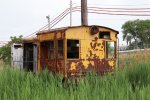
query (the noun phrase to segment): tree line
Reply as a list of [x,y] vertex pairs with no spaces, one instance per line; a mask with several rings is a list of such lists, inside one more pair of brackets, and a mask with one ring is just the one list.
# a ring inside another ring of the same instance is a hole
[[146,19],[148,20],[142,20],[136,19],[138,20],[133,20],[125,22],[122,26],[123,40],[124,40],[126,41],[128,46],[134,46],[138,47],[139,45],[142,46],[140,45],[150,44],[150,20]]

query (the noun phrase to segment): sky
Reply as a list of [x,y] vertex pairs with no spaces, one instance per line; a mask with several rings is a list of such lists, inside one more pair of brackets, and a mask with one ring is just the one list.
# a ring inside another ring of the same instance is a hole
[[[38,30],[42,27],[47,24],[47,20],[45,16],[50,15],[50,19],[52,20],[65,10],[65,9],[69,7],[70,0],[0,0],[0,41],[8,41],[10,40],[10,36],[18,36],[20,35],[27,36]],[[129,20],[144,19],[150,19],[150,17],[121,16],[116,16],[93,14],[88,14],[88,21],[89,25],[97,25],[109,27],[119,31],[119,43],[120,45],[124,45],[127,43],[124,41],[122,41],[122,30],[121,28],[124,23]],[[97,7],[122,8],[148,8],[150,5],[150,0],[101,0],[87,0],[88,2],[88,6]],[[74,12],[73,14],[72,21],[72,25],[74,26],[81,25],[80,17],[80,13],[78,12]],[[62,21],[57,24],[54,28],[59,27],[69,26],[70,21],[69,20],[69,15],[62,20]],[[80,1],[82,0],[72,0],[73,4],[73,6],[80,6]],[[150,14],[150,11],[145,13]]]

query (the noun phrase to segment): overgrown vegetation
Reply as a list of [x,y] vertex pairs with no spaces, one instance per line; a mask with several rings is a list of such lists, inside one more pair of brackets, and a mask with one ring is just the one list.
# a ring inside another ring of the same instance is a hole
[[0,59],[4,61],[4,62],[8,64],[9,62],[10,64],[11,58],[11,49],[10,45],[6,44],[8,45],[6,45],[2,47],[0,47]]
[[0,47],[0,60],[3,60],[6,64],[10,64],[11,60],[11,45],[14,43],[21,43],[22,41],[22,37],[24,36],[20,35],[19,37],[13,36],[15,37],[10,37],[11,41],[9,42],[7,42],[9,43],[3,46],[4,47]]
[[57,100],[149,100],[150,98],[150,94],[149,96],[150,90],[150,63],[145,63],[145,62],[140,64],[134,65],[130,68],[126,68],[122,70],[116,70],[113,74],[109,74],[102,77],[98,76],[88,75],[84,78],[80,79],[79,83],[77,85],[73,80],[67,82],[71,84],[64,87],[64,83],[63,85],[62,80],[63,77],[59,76],[54,76],[50,73],[47,71],[42,72],[39,76],[34,74],[30,72],[28,72],[7,68],[0,72],[0,100],[50,100],[48,99]]
[[143,50],[135,52],[121,53],[119,55],[119,67],[123,68],[126,67],[132,67],[134,65],[145,62],[149,62],[150,56],[150,51],[148,48],[147,50]]

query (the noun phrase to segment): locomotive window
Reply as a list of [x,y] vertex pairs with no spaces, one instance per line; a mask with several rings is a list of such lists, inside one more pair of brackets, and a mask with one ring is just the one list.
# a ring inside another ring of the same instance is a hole
[[50,59],[54,59],[54,41],[49,41],[48,54],[48,58]]
[[70,59],[74,58],[72,59],[76,58],[79,58],[79,40],[67,40],[67,58],[72,58]]
[[115,58],[116,57],[116,53],[115,55],[116,51],[115,53],[116,47],[115,46],[115,42],[108,42],[107,40],[106,45],[106,58],[110,59],[111,58]]
[[110,39],[110,32],[99,32],[99,38],[102,39]]
[[63,58],[63,40],[58,40],[58,50],[57,57],[60,58],[58,59]]

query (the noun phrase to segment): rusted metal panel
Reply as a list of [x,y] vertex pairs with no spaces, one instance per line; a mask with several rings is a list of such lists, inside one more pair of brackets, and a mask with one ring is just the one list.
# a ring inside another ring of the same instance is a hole
[[41,66],[40,64],[41,70],[44,70],[46,68],[51,71],[54,72],[56,72],[57,68],[56,67],[55,59],[51,60],[47,59],[40,59],[40,62]]
[[53,59],[40,59],[40,64],[41,70],[44,70],[46,68],[50,71],[54,72],[55,73],[59,73],[65,75],[65,71],[64,62],[63,58],[62,60],[58,59],[57,60]]
[[65,75],[66,74],[65,71],[65,63],[64,59],[57,59],[56,63],[57,61],[56,69],[57,67],[56,71],[61,74]]
[[37,47],[38,51],[36,52],[38,53],[37,58],[38,56],[37,61],[37,71],[39,75],[41,68],[41,60],[40,62],[41,56],[41,45],[39,41],[38,40]]
[[56,35],[56,39],[64,39],[64,32],[57,32]]
[[49,33],[37,35],[38,38],[40,42],[45,41],[54,40],[55,36],[55,32],[51,33]]

